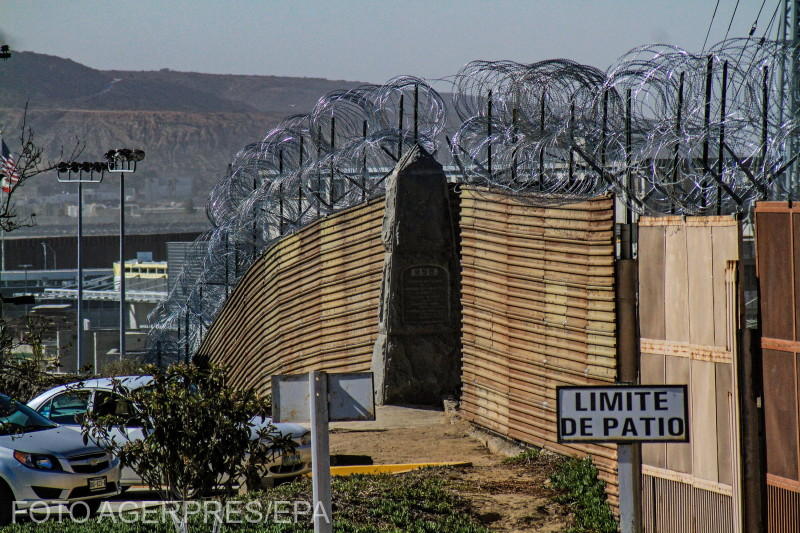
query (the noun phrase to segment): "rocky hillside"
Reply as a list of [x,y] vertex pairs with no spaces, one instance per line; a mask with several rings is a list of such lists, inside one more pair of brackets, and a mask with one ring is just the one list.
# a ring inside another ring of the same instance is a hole
[[86,145],[81,159],[94,160],[110,148],[127,146],[144,148],[148,156],[142,168],[142,179],[192,178],[197,196],[201,196],[225,169],[234,154],[245,145],[258,140],[284,116],[309,110],[320,96],[329,90],[358,86],[355,82],[271,76],[217,75],[164,70],[151,72],[105,71],[96,70],[67,59],[30,52],[16,52],[8,62],[0,63],[0,125],[12,151],[18,143],[22,112],[27,101],[29,107],[28,122],[50,158],[58,159],[62,145],[68,152],[77,140]]

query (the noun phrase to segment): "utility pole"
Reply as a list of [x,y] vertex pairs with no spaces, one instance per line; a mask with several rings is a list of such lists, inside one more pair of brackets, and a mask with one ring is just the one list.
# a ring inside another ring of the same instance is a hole
[[[782,60],[779,72],[779,119],[783,123],[784,107],[788,102],[787,119],[794,121],[800,121],[800,76],[798,72],[800,65],[800,55],[797,50],[800,45],[800,0],[784,0],[783,11],[779,38],[786,46],[791,47],[787,65]],[[789,193],[790,199],[794,199],[800,181],[798,161],[794,161],[787,171],[784,180],[786,189]],[[786,147],[785,161],[791,160],[800,148],[800,142],[793,136],[788,141]],[[788,85],[789,94],[787,99],[783,88]]]

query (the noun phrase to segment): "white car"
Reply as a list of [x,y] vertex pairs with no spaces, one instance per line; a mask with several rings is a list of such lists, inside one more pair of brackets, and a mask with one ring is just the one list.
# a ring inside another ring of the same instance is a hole
[[[28,406],[46,418],[74,431],[81,432],[80,420],[85,413],[101,405],[117,414],[131,413],[131,408],[128,403],[113,393],[115,379],[130,390],[148,386],[152,381],[152,376],[128,376],[116,378],[97,378],[56,387],[45,392],[28,402]],[[272,423],[271,419],[258,416],[252,419],[254,435],[261,427],[266,427],[272,424],[283,436],[290,436],[297,446],[294,452],[283,455],[267,466],[267,481],[298,476],[311,470],[310,430],[300,425],[291,423]],[[119,442],[144,438],[143,429],[132,424],[125,428],[126,435],[121,434],[121,429],[113,430],[120,433],[115,440]],[[142,484],[142,479],[129,467],[123,466],[121,483],[123,487]]]
[[15,510],[23,510],[37,503],[68,505],[73,516],[80,512],[93,513],[98,509],[102,499],[119,494],[120,490],[120,466],[118,460],[93,443],[85,444],[81,436],[44,418],[24,404],[0,393],[0,526],[5,525],[13,520]]

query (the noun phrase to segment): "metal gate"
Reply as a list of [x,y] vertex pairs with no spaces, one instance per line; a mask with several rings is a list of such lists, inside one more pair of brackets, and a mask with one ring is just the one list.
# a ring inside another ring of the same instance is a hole
[[766,431],[768,532],[773,533],[795,533],[800,530],[800,429],[798,425],[800,414],[800,318],[798,312],[800,301],[800,261],[797,256],[800,251],[800,205],[783,202],[759,202],[756,207],[756,233],[757,271],[759,280],[762,336],[761,340],[764,389],[764,412]]

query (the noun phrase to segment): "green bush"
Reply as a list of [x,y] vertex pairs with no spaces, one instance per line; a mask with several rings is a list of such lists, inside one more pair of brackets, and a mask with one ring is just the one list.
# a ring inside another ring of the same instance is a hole
[[0,393],[5,394],[21,402],[28,402],[39,394],[53,387],[85,379],[86,376],[71,374],[56,374],[52,373],[53,368],[37,360],[10,356],[0,357]]
[[566,505],[573,511],[575,522],[570,532],[579,533],[614,533],[618,532],[618,526],[606,499],[605,488],[605,483],[598,478],[598,471],[589,457],[583,459],[565,458],[557,466],[550,479],[553,487],[561,493],[556,500]]
[[[125,464],[131,467],[154,491],[167,486],[169,498],[182,500],[210,494],[221,487],[230,495],[241,480],[259,482],[270,462],[295,446],[290,436],[282,436],[273,425],[256,429],[250,420],[255,416],[269,417],[269,399],[259,397],[253,390],[228,387],[224,368],[214,365],[174,364],[164,370],[152,366],[146,370],[154,379],[148,386],[130,390],[120,379],[113,379],[115,396],[110,405],[99,405],[85,418],[83,430],[85,439],[91,438],[103,444]],[[118,430],[134,425],[141,428],[146,438],[131,441],[121,438]]]

